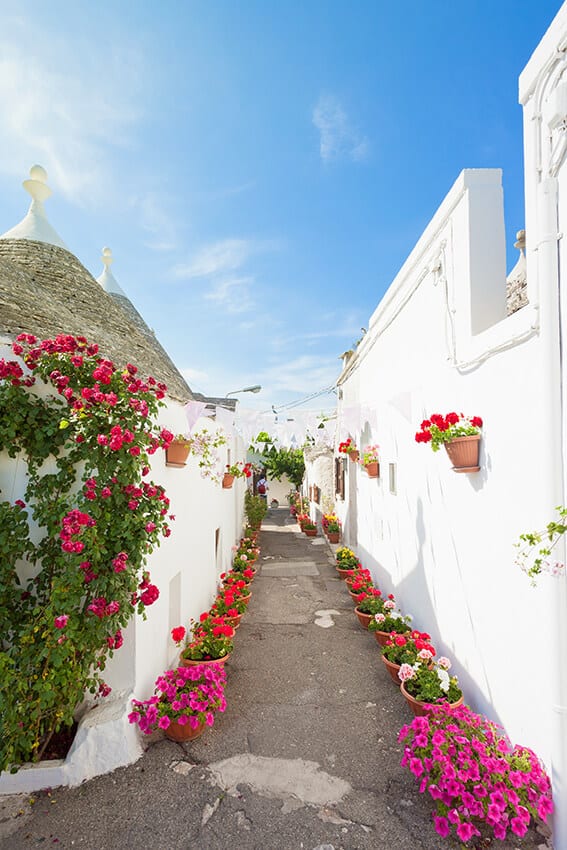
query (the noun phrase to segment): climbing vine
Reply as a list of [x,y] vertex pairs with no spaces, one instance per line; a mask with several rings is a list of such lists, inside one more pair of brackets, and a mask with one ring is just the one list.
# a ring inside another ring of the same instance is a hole
[[148,555],[170,531],[168,523],[169,501],[162,487],[148,480],[150,455],[168,446],[174,436],[154,423],[167,387],[151,378],[142,381],[131,363],[121,370],[99,354],[98,346],[81,337],[61,335],[55,339],[39,341],[30,334],[21,334],[12,348],[19,360],[0,360],[0,450],[27,464],[26,501],[0,501],[0,614],[3,630],[0,648],[0,769],[14,769],[23,762],[39,759],[53,732],[73,722],[74,713],[88,691],[104,697],[111,691],[102,676],[107,660],[123,643],[122,630],[137,611],[141,615],[160,595],[144,567]]

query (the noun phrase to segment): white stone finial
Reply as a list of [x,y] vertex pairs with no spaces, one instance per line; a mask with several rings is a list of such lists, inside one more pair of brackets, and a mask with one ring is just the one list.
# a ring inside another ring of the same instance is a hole
[[105,246],[102,250],[102,255],[101,257],[104,268],[102,273],[97,279],[97,281],[107,293],[127,297],[114,276],[110,268],[113,262],[112,250]]
[[101,258],[106,270],[109,270],[113,262],[112,251],[109,247],[104,247],[102,250],[102,256]]
[[48,221],[44,210],[43,203],[53,193],[47,184],[47,173],[43,167],[36,164],[30,168],[30,178],[22,182],[24,189],[31,195],[32,201],[27,214],[21,222],[13,228],[0,236],[1,239],[24,239],[48,243],[68,250],[66,245]]
[[41,166],[36,164],[30,168],[30,179],[25,180],[22,185],[31,196],[34,201],[42,203],[53,193],[47,184],[47,171]]

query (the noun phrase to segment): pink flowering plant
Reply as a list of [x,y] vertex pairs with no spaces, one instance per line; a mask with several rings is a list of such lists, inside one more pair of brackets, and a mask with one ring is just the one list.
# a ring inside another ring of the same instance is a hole
[[173,722],[183,726],[188,725],[194,730],[204,723],[209,726],[213,726],[216,712],[224,712],[226,707],[224,688],[227,679],[222,665],[196,665],[191,667],[182,667],[166,671],[156,681],[153,696],[144,701],[132,700],[133,709],[128,718],[130,723],[138,725],[140,731],[147,735],[159,729],[166,731]]
[[371,463],[378,462],[379,458],[379,445],[376,444],[367,446],[362,450],[361,457],[360,461],[361,465],[365,466]]
[[429,704],[445,701],[455,704],[462,696],[462,692],[458,685],[457,677],[448,675],[451,664],[450,660],[443,656],[436,661],[431,661],[430,657],[426,659],[418,658],[413,664],[403,663],[398,672],[398,676],[408,693],[415,699],[421,702]]
[[[169,532],[169,501],[162,487],[148,480],[150,456],[170,443],[174,436],[154,424],[167,387],[152,378],[141,379],[134,364],[119,369],[83,337],[64,335],[41,341],[29,334],[21,334],[12,348],[18,360],[0,360],[0,448],[13,458],[22,457],[28,472],[25,501],[0,503],[2,570],[0,574],[0,611],[4,640],[0,653],[0,769],[14,769],[23,762],[39,760],[53,732],[73,722],[75,710],[88,691],[103,697],[111,691],[101,676],[107,660],[123,643],[122,631],[136,611],[142,615],[160,594],[144,567],[148,555]],[[30,537],[29,520],[36,525],[40,533]]]
[[388,599],[384,601],[382,611],[375,613],[374,617],[370,622],[368,627],[370,631],[395,632],[399,634],[410,632],[411,628],[410,625],[411,619],[411,615],[403,615],[400,610],[396,610],[396,604],[391,594]]
[[500,727],[465,706],[452,708],[446,704],[433,707],[428,716],[418,717],[401,729],[398,740],[405,745],[401,764],[412,772],[422,793],[427,792],[437,805],[433,819],[435,830],[443,838],[453,835],[465,842],[475,837],[504,840],[510,832],[519,837],[525,836],[532,821],[546,821],[553,810],[550,781],[536,755],[528,748],[511,744]]

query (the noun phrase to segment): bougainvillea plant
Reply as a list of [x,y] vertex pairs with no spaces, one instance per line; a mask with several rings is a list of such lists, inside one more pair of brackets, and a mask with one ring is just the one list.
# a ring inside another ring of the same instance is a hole
[[[136,611],[141,615],[160,595],[144,567],[148,555],[170,531],[168,524],[169,501],[162,487],[148,480],[149,456],[170,443],[174,436],[154,424],[167,387],[151,378],[141,381],[133,364],[119,369],[83,337],[60,335],[56,339],[39,341],[30,334],[21,334],[12,348],[19,360],[0,360],[0,448],[12,458],[22,457],[28,469],[25,502],[0,502],[0,618],[4,628],[0,657],[0,769],[15,769],[20,763],[38,760],[54,731],[73,722],[75,711],[87,691],[105,697],[111,690],[101,677],[107,660],[123,643],[122,631]],[[36,528],[30,536],[30,521]]]
[[419,443],[430,443],[433,451],[438,451],[442,445],[458,437],[478,435],[483,425],[483,420],[477,416],[470,417],[455,412],[451,412],[445,415],[433,414],[421,423],[420,429],[415,436],[415,441]]
[[411,724],[401,729],[398,740],[404,744],[402,765],[408,767],[419,784],[420,793],[427,792],[436,803],[437,812],[433,817],[435,829],[440,836],[448,837],[454,832],[461,841],[467,841],[476,836],[504,840],[509,831],[520,838],[527,832],[532,819],[545,821],[553,809],[550,781],[536,755],[526,747],[512,745],[498,726],[464,706],[453,708],[445,704],[431,708],[428,716],[416,717]]

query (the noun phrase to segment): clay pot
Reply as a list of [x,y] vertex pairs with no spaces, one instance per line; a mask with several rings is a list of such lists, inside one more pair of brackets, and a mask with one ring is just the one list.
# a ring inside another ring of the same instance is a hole
[[236,630],[239,626],[242,618],[242,613],[232,617],[225,617],[225,622]]
[[369,478],[375,478],[379,477],[379,462],[375,461],[365,465],[365,470]]
[[479,460],[479,450],[480,434],[475,435],[465,436],[456,438],[449,442],[444,444],[447,453],[453,465],[454,472],[466,473],[480,471]]
[[231,653],[228,654],[219,659],[197,660],[183,658],[181,655],[180,660],[180,666],[187,667],[202,665],[210,666],[215,665],[224,665],[230,657]]
[[239,597],[240,601],[244,602],[245,605],[248,605],[251,599],[251,594],[250,592],[247,596],[243,596]]
[[358,606],[354,609],[359,622],[363,629],[368,630],[368,626],[373,617],[373,615],[365,613],[359,610]]
[[190,724],[180,725],[177,721],[173,720],[165,731],[166,738],[178,742],[182,742],[196,739],[198,737],[202,734],[205,728],[205,720],[201,721],[197,727],[193,729]]
[[356,593],[349,589],[349,594],[353,600],[357,601],[357,596],[358,598],[359,593]]
[[360,454],[358,450],[354,450],[348,453],[348,455],[350,460],[356,463],[359,459]]
[[190,444],[183,440],[174,440],[166,450],[166,466],[177,468],[181,468],[185,466],[190,450]]
[[377,642],[380,646],[385,646],[388,639],[390,638],[391,634],[390,632],[385,632],[377,630],[373,632],[375,638]]
[[231,489],[233,485],[234,480],[234,476],[228,473],[223,474],[222,484],[222,488],[225,489]]
[[[425,706],[429,704],[417,700],[408,693],[403,682],[402,682],[400,686],[401,691],[414,715],[415,716],[426,716],[429,710]],[[452,708],[460,707],[464,702],[464,698],[462,694],[461,697],[455,702],[450,704]]]
[[383,655],[380,656],[393,681],[396,685],[400,686],[400,680],[398,676],[398,672],[401,666],[401,665],[395,663],[390,661]]
[[331,544],[338,544],[339,542],[340,533],[338,532],[328,532],[327,535],[328,539]]
[[308,529],[304,528],[303,530],[306,536],[311,537],[316,537],[317,535],[317,529]]
[[344,580],[345,579],[352,573],[352,571],[348,569],[341,569],[337,565],[336,570],[340,578]]

